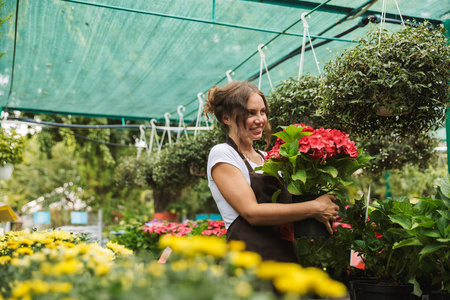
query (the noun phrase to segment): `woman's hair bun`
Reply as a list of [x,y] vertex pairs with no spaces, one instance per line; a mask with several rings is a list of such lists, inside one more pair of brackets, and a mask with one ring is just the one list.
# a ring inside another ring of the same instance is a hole
[[218,89],[218,85],[214,86],[208,91],[207,95],[206,104],[204,105],[203,112],[206,115],[210,113],[210,114],[214,114],[214,110],[215,104],[214,102],[215,98],[215,94]]

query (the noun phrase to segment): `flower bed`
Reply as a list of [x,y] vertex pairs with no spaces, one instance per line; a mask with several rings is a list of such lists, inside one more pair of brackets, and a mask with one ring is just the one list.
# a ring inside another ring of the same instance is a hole
[[244,251],[245,245],[241,242],[228,243],[221,237],[200,235],[179,237],[165,234],[158,243],[160,248],[171,247],[172,253],[165,264],[146,258],[142,259],[133,255],[131,251],[118,244],[110,243],[104,248],[95,243],[89,244],[77,236],[63,231],[37,231],[32,233],[22,232],[11,232],[0,238],[0,299],[67,299],[160,299],[163,295],[165,299],[279,299],[273,292],[273,285],[282,293],[290,293],[290,299],[308,299],[313,295],[328,297],[340,297],[346,292],[345,287],[340,283],[329,278],[327,274],[315,268],[303,268],[296,264],[267,262],[262,262],[260,256],[256,253]]

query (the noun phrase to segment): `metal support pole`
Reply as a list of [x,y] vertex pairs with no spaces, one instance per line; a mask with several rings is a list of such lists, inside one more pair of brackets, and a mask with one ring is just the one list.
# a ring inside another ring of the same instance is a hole
[[[449,160],[450,154],[450,149],[449,145],[450,141],[450,113],[449,108],[447,108],[445,120],[446,135],[447,153],[448,173],[450,173],[450,158]],[[447,19],[443,21],[444,26],[445,30],[446,28],[445,35],[448,39],[447,44],[450,44],[450,19]]]
[[102,212],[101,208],[98,212],[98,223],[97,221],[98,231],[99,245],[103,246],[102,231],[102,222],[103,224],[102,217]]
[[445,120],[446,137],[447,151],[447,158],[448,172],[450,175],[450,158],[449,160],[450,154],[450,144],[449,146],[450,138],[450,112],[448,108],[447,108]]

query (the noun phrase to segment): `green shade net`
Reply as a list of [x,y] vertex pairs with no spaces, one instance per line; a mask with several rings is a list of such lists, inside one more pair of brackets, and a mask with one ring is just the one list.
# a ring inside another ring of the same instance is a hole
[[[300,17],[303,12],[311,12],[308,20],[310,36],[332,37],[356,25],[363,16],[380,13],[383,1],[327,1],[323,2],[301,1],[290,1],[180,0],[161,1],[147,0],[89,0],[81,1],[59,0],[6,0],[0,13],[2,17],[12,15],[1,28],[0,51],[6,53],[0,61],[0,107],[7,110],[140,120],[163,119],[166,112],[173,119],[180,119],[176,109],[181,105],[185,106],[184,119],[188,122],[196,119],[199,105],[197,93],[206,93],[214,84],[223,85],[227,82],[226,71],[234,70],[233,79],[246,80],[259,73],[261,60],[257,49],[260,44],[268,45],[263,49],[268,66],[302,45],[303,26]],[[449,18],[450,1],[434,0],[397,0],[401,13],[408,18],[430,19],[437,23]],[[321,67],[343,49],[355,45],[350,41],[361,37],[374,25],[370,24],[314,49]],[[300,54],[281,63],[268,72],[274,86],[284,79],[298,76]],[[305,52],[304,73],[318,73],[312,51]],[[394,0],[387,1],[388,17],[400,19]],[[270,92],[269,77],[263,74],[260,87],[266,93]],[[318,37],[313,44],[327,40]],[[386,24],[389,29],[398,26]],[[287,34],[278,34],[286,30]],[[259,85],[259,78],[254,83]]]

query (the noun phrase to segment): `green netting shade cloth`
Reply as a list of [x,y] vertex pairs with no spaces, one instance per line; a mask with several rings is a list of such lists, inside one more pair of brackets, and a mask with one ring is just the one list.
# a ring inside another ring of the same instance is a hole
[[[92,0],[78,1],[60,0],[44,1],[6,0],[0,13],[2,17],[12,15],[1,28],[0,51],[5,53],[0,62],[0,107],[32,112],[69,114],[142,120],[162,119],[168,111],[173,119],[178,119],[177,110],[178,105],[185,105],[185,122],[196,119],[199,104],[197,94],[204,93],[215,84],[224,85],[227,81],[226,72],[234,69],[233,79],[246,80],[259,72],[261,60],[256,48],[261,44],[268,44],[264,52],[269,65],[299,47],[302,42],[303,25],[299,18],[303,12],[309,12],[322,3],[309,1],[274,1],[270,2],[223,0],[178,0],[162,1]],[[310,15],[309,30],[312,36],[332,37],[357,24],[360,17],[381,11],[381,0],[370,6],[372,1],[356,1],[329,1]],[[448,18],[450,1],[397,0],[403,15],[440,20]],[[321,67],[344,48],[352,46],[351,40],[361,37],[369,28],[364,26],[315,50]],[[298,74],[300,57],[296,56],[283,62],[269,72],[274,87],[281,80]],[[318,74],[312,52],[306,52],[304,71]],[[339,22],[355,8],[366,8],[353,20]],[[270,89],[268,77],[264,75],[261,80],[263,91],[267,93]],[[394,1],[388,1],[388,13],[395,17],[397,11]],[[278,34],[287,29],[287,34]],[[258,78],[253,82],[258,85]]]

